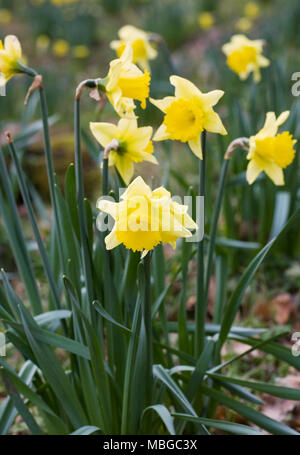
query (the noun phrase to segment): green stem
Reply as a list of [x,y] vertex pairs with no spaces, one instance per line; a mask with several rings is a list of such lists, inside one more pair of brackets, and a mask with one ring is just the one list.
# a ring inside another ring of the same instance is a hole
[[22,252],[23,259],[26,265],[20,269],[20,273],[23,278],[24,283],[34,314],[40,314],[42,311],[42,307],[40,297],[38,291],[31,261],[28,252],[19,216],[11,183],[1,148],[0,149],[0,173],[5,191],[6,193],[16,233]]
[[[197,292],[196,297],[195,320],[195,344],[194,348],[195,352],[195,357],[198,358],[202,351],[204,346],[205,336],[204,330],[205,326],[206,311],[206,307],[204,299],[204,276],[205,272],[204,265],[204,237],[198,242],[197,261]],[[199,196],[205,198],[205,178],[206,156],[206,131],[203,131],[201,139],[202,147],[203,159],[199,161]],[[203,224],[205,227],[205,209],[203,209]]]
[[103,164],[102,181],[102,192],[103,196],[108,194],[108,157],[104,157],[103,160]]
[[152,393],[152,372],[153,364],[152,341],[152,328],[151,305],[151,272],[150,268],[151,260],[151,252],[148,253],[143,260],[144,270],[144,278],[145,278],[143,294],[144,300],[144,318],[146,334],[147,344],[147,374],[148,382],[146,388],[149,399],[148,404],[150,404]]
[[[81,244],[82,261],[87,293],[88,300],[90,303],[94,301],[95,297],[94,293],[92,275],[92,271],[91,252],[89,246],[85,213],[84,206],[84,190],[83,185],[82,162],[80,132],[80,97],[75,97],[74,114],[74,123],[75,145],[75,169],[76,181],[77,199],[79,219],[79,225]],[[92,312],[90,311],[90,316],[91,317]]]
[[210,234],[210,238],[208,252],[208,257],[206,274],[205,287],[205,304],[207,305],[209,290],[209,286],[212,272],[216,238],[217,228],[223,196],[226,177],[230,159],[225,159],[222,165],[221,174],[218,186],[216,202],[215,204]]
[[13,142],[9,142],[9,149],[15,165],[19,184],[21,192],[28,214],[32,227],[38,246],[46,275],[50,285],[50,290],[57,309],[61,309],[60,297],[56,285],[48,259],[47,253],[40,235],[36,219],[34,213],[30,198],[23,173]]

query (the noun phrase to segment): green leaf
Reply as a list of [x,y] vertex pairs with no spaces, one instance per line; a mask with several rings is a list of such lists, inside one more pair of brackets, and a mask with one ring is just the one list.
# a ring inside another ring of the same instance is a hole
[[282,423],[276,421],[253,409],[238,401],[237,401],[218,390],[201,385],[201,389],[203,393],[211,397],[220,403],[232,409],[239,414],[272,434],[285,435],[298,435],[299,433],[294,430],[286,425]]
[[173,418],[180,419],[185,421],[199,423],[207,426],[208,427],[210,426],[227,432],[239,435],[263,435],[263,433],[249,426],[239,424],[226,421],[211,419],[201,417],[197,417],[185,414],[179,413],[173,413]]
[[156,404],[148,407],[144,410],[143,415],[147,412],[151,411],[152,410],[156,412],[159,416],[165,425],[170,435],[176,435],[175,429],[174,426],[174,419],[165,405],[160,404]]
[[100,428],[95,426],[84,426],[69,434],[72,435],[89,435],[96,432],[96,431],[100,431]]
[[291,388],[273,385],[268,383],[249,381],[237,378],[227,377],[223,375],[218,374],[214,374],[208,373],[208,376],[218,380],[218,381],[241,385],[241,386],[249,388],[263,392],[274,396],[288,400],[293,400],[300,401],[300,390],[295,389]]

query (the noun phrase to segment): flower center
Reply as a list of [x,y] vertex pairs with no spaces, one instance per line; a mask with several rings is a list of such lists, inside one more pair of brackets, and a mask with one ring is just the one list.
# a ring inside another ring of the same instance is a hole
[[230,54],[227,59],[227,63],[230,68],[237,73],[242,73],[247,71],[247,68],[249,64],[254,64],[256,63],[257,55],[257,49],[251,46],[243,46],[243,48],[235,51]]
[[163,122],[166,127],[166,130],[171,139],[178,140],[185,142],[197,136],[203,129],[204,112],[195,100],[188,100],[180,98],[171,103],[171,104],[166,110],[166,114]]

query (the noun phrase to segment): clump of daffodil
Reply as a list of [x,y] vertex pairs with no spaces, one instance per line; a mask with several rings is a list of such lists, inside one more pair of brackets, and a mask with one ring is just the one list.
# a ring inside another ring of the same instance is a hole
[[249,152],[247,156],[249,163],[247,169],[247,180],[249,184],[253,183],[261,172],[265,172],[270,179],[277,185],[284,185],[284,176],[283,169],[293,162],[295,155],[294,146],[296,142],[288,131],[282,133],[278,133],[278,127],[285,122],[289,115],[289,111],[284,111],[277,119],[274,112],[267,112],[265,123],[262,129],[254,136],[250,137],[249,142]]
[[105,239],[106,247],[109,250],[114,248],[123,243],[126,248],[136,251],[143,251],[143,256],[157,245],[161,243],[169,243],[175,248],[177,239],[191,237],[192,235],[191,230],[197,229],[197,225],[187,213],[188,207],[179,203],[172,201],[170,193],[163,187],[159,187],[153,191],[144,181],[141,177],[137,177],[128,187],[126,191],[122,195],[119,203],[112,202],[107,200],[100,200],[97,205],[98,209],[110,215],[114,218],[115,222],[113,229]]
[[205,30],[207,30],[211,28],[214,25],[215,21],[213,14],[208,11],[207,11],[199,14],[198,19],[198,23],[201,28]]
[[267,67],[270,63],[268,59],[262,55],[262,51],[264,42],[263,40],[250,40],[244,35],[239,34],[231,37],[231,41],[223,45],[222,49],[227,57],[227,63],[230,68],[239,75],[240,79],[245,80],[252,71],[254,73],[254,82],[259,82],[261,78],[260,72],[260,68]]
[[200,135],[204,130],[225,135],[227,133],[218,114],[214,112],[213,108],[224,94],[222,90],[216,90],[206,93],[202,93],[193,83],[188,80],[178,76],[170,76],[170,83],[175,86],[175,96],[168,96],[160,100],[149,99],[152,103],[164,112],[165,116],[162,124],[156,132],[153,138],[154,141],[160,141],[169,139],[178,140],[182,142],[188,142],[191,149],[196,156],[202,159],[202,153]]
[[19,73],[24,72],[24,68],[25,60],[22,56],[22,50],[21,45],[19,41],[16,36],[12,35],[7,35],[4,40],[4,45],[0,39],[0,72],[2,77],[0,79],[0,85],[4,85],[10,78]]
[[115,40],[110,43],[111,48],[115,50],[119,59],[127,46],[128,42],[131,46],[133,51],[133,57],[132,62],[137,64],[143,69],[148,71],[150,70],[149,61],[155,59],[157,56],[157,50],[153,46],[150,40],[151,34],[144,31],[135,27],[130,25],[126,25],[121,28],[118,33],[120,40]]
[[6,24],[10,23],[12,18],[12,13],[7,9],[3,8],[1,9],[0,10],[0,23],[2,24]]
[[110,66],[108,74],[106,78],[98,80],[100,89],[104,91],[117,113],[122,117],[131,118],[135,118],[134,110],[136,106],[135,105],[134,100],[140,101],[143,109],[146,107],[146,100],[149,95],[150,74],[147,71],[143,72],[133,63],[133,51],[131,45],[128,43],[120,58],[110,62]]
[[146,161],[156,164],[159,164],[153,154],[153,147],[151,139],[152,133],[152,127],[138,127],[136,119],[120,119],[117,125],[109,123],[98,123],[90,122],[90,128],[97,141],[105,148],[114,140],[116,145],[109,152],[108,158],[110,167],[114,165],[120,174],[126,185],[128,185],[132,178],[134,173],[134,163]]

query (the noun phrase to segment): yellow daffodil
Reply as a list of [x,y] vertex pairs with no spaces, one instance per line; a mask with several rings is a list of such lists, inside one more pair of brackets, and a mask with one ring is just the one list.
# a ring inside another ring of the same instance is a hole
[[1,9],[0,10],[0,23],[2,24],[6,24],[10,23],[12,18],[12,13],[7,9],[3,8]]
[[159,164],[153,154],[153,146],[151,141],[152,131],[152,127],[138,127],[136,119],[120,119],[117,125],[109,123],[90,123],[90,128],[95,138],[105,149],[113,140],[117,141],[118,146],[109,152],[109,165],[112,166],[114,165],[117,169],[127,186],[134,175],[134,163],[146,161],[156,164]]
[[260,173],[264,171],[273,182],[277,185],[284,185],[284,176],[283,169],[293,162],[295,154],[294,146],[296,142],[288,131],[278,134],[278,127],[285,122],[289,115],[289,111],[284,111],[277,119],[274,112],[267,112],[265,123],[262,129],[254,136],[250,137],[249,144],[249,152],[247,156],[249,163],[247,169],[247,180],[250,185],[254,182]]
[[115,40],[110,43],[111,48],[115,50],[119,58],[120,58],[125,49],[127,44],[129,43],[133,50],[133,57],[132,62],[137,64],[143,69],[148,71],[150,70],[149,61],[155,59],[157,56],[157,52],[151,43],[149,39],[151,34],[144,31],[135,27],[130,25],[126,25],[121,28],[118,33],[120,40]]
[[243,33],[247,32],[252,29],[253,24],[251,20],[249,18],[245,17],[241,17],[240,20],[239,18],[235,24],[236,31],[237,30]]
[[39,51],[44,52],[48,49],[50,44],[50,39],[48,35],[42,34],[43,35],[39,35],[36,40],[36,46]]
[[67,41],[62,39],[58,39],[60,40],[56,40],[53,45],[53,51],[54,55],[60,58],[62,58],[66,56],[69,51],[70,47]]
[[230,68],[239,75],[240,79],[245,80],[252,71],[254,73],[254,82],[259,82],[261,78],[260,71],[260,67],[266,67],[270,64],[269,60],[262,55],[263,44],[264,44],[263,40],[249,40],[246,36],[238,34],[233,36],[232,37],[230,42],[223,45],[222,49],[227,57],[227,63]]
[[157,107],[164,112],[165,116],[162,124],[157,131],[153,139],[155,141],[160,141],[169,139],[178,140],[182,142],[188,142],[191,149],[196,156],[202,159],[202,153],[200,137],[201,132],[205,130],[225,135],[227,133],[218,114],[214,112],[213,107],[219,100],[223,96],[224,92],[220,90],[215,90],[207,93],[203,93],[191,82],[179,76],[170,76],[170,83],[175,86],[175,96],[168,96],[160,100],[149,100]]
[[22,66],[25,62],[22,56],[22,52],[21,45],[17,37],[12,35],[7,35],[4,40],[4,46],[0,39],[0,72],[2,77],[0,77],[0,85],[4,85],[11,77],[24,71]]
[[141,106],[144,110],[146,106],[146,100],[149,95],[150,74],[147,72],[142,72],[136,65],[132,63],[133,57],[132,48],[128,43],[120,58],[113,60],[110,64],[110,68],[107,77],[99,80],[100,84],[103,88],[107,95],[109,100],[118,114],[122,117],[131,118],[135,118],[134,109],[136,107],[133,100],[137,100],[141,102]]
[[205,30],[207,30],[211,28],[214,25],[215,21],[213,14],[209,12],[202,12],[198,17],[198,23],[201,28]]
[[172,201],[170,193],[163,187],[157,188],[153,192],[141,177],[137,177],[128,187],[123,194],[119,203],[112,202],[107,200],[100,200],[97,205],[98,209],[110,215],[114,218],[115,222],[113,229],[105,239],[106,247],[109,250],[114,248],[123,243],[126,248],[136,251],[143,251],[143,256],[150,250],[160,243],[170,243],[175,249],[177,238],[184,238],[192,236],[190,230],[197,229],[197,225],[187,213],[188,207],[184,205]]
[[260,12],[260,8],[258,4],[252,1],[248,1],[250,2],[247,2],[244,8],[244,12],[245,16],[250,18],[251,19],[255,19],[259,16]]
[[88,47],[84,45],[77,45],[72,48],[72,54],[77,58],[86,58],[89,56],[90,52]]

